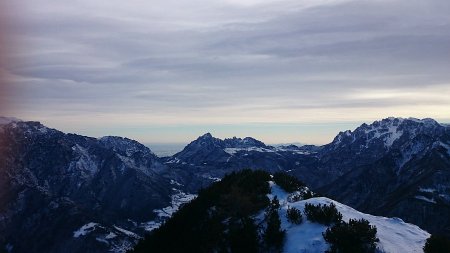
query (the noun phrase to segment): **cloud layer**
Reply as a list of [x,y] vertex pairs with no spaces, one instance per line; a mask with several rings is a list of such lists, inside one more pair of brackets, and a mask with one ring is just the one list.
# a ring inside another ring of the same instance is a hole
[[23,118],[41,120],[56,127],[76,131],[83,127],[97,128],[105,124],[127,127],[137,127],[173,125],[241,124],[260,123],[266,124],[359,122],[393,115],[398,116],[433,117],[444,121],[450,119],[450,20],[450,2],[446,0],[421,1],[417,0],[302,0],[263,0],[124,1],[108,0],[88,1],[18,0],[11,4],[11,18],[19,16],[12,38],[20,42],[5,72],[15,79],[16,94],[8,98],[15,108],[12,113]]

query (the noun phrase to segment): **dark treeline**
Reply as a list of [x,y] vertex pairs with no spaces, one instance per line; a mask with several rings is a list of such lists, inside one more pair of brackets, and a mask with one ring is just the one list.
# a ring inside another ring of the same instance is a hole
[[284,190],[289,193],[300,190],[303,187],[305,187],[305,184],[295,177],[282,172],[278,172],[273,175],[273,181]]
[[272,179],[268,173],[261,171],[244,170],[239,172],[234,172],[225,177],[220,181],[201,191],[196,199],[185,205],[164,224],[141,240],[132,252],[254,252],[258,252],[261,239],[258,232],[258,226],[250,216],[269,206],[270,202],[266,194],[270,193],[270,187],[268,181]]

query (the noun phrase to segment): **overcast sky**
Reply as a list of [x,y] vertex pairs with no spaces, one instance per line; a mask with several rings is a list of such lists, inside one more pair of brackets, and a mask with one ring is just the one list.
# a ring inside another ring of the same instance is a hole
[[292,0],[174,0],[152,1],[83,0],[71,1],[43,0],[13,0],[7,15],[12,21],[15,50],[9,57],[9,67],[1,70],[14,80],[12,94],[7,98],[12,107],[8,115],[28,120],[38,120],[51,127],[92,136],[115,135],[126,136],[144,142],[186,142],[205,132],[221,137],[252,136],[269,143],[286,142],[327,143],[341,130],[352,129],[362,123],[391,116],[431,118],[450,123],[450,1],[446,0]]

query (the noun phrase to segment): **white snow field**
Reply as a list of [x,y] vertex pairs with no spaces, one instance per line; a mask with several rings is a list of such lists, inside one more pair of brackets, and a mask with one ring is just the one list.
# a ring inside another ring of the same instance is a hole
[[[308,221],[303,212],[306,203],[310,203],[316,205],[334,203],[339,212],[343,215],[343,220],[347,221],[350,219],[365,219],[369,221],[371,225],[375,225],[377,229],[377,236],[380,240],[377,244],[377,252],[382,253],[398,253],[403,252],[416,253],[423,253],[423,247],[430,234],[415,225],[407,223],[398,218],[389,218],[362,213],[350,207],[330,199],[323,197],[313,198],[296,202],[288,202],[286,198],[290,195],[272,182],[270,181],[272,192],[268,197],[272,199],[275,195],[279,199],[281,208],[279,213],[280,215],[282,229],[286,229],[286,239],[284,247],[284,252],[289,253],[322,253],[330,247],[322,237],[322,233],[326,231],[326,226]],[[300,225],[290,223],[286,218],[286,214],[288,207],[294,207],[302,211],[303,221]]]

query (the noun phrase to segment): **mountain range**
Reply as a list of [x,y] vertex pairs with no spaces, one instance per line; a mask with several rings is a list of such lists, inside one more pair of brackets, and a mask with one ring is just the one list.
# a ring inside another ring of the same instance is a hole
[[64,133],[35,122],[0,117],[0,243],[7,252],[104,252],[110,250],[120,253],[130,248],[147,232],[157,227],[175,212],[182,204],[191,200],[199,190],[219,180],[231,172],[244,169],[261,169],[270,173],[285,172],[298,178],[316,192],[366,213],[399,218],[417,225],[431,233],[450,233],[450,127],[431,119],[389,118],[362,125],[353,131],[340,132],[331,143],[321,146],[306,145],[300,146],[292,145],[273,147],[250,137],[242,138],[218,139],[207,133],[187,145],[181,152],[169,157],[158,157],[147,147],[133,140],[113,136],[96,138]]

